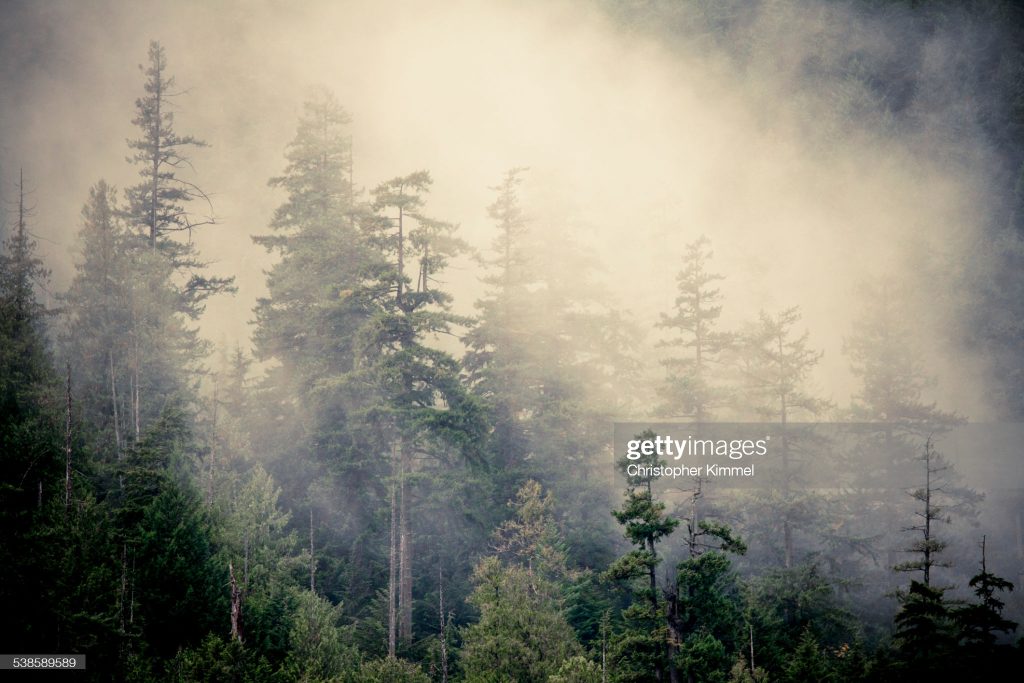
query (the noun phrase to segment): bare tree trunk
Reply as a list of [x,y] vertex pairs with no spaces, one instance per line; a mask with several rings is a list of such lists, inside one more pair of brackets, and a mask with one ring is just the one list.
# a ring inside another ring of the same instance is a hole
[[310,577],[310,591],[315,593],[315,580],[316,564],[314,540],[314,525],[313,510],[310,506],[309,515],[309,537],[310,559],[309,575]]
[[756,671],[754,653],[754,647],[753,628],[752,623],[748,625],[749,627],[749,639],[750,661],[750,667],[751,675],[754,676]]
[[607,683],[607,628],[605,624],[602,624],[602,643],[601,656],[602,678],[602,683]]
[[156,250],[157,228],[157,209],[159,189],[159,175],[162,152],[161,148],[162,132],[162,117],[161,110],[163,95],[162,89],[163,83],[162,77],[163,65],[158,54],[155,66],[156,72],[154,80],[156,85],[156,90],[154,94],[155,106],[155,128],[152,141],[154,146],[152,165],[152,180],[149,212],[150,244],[152,249]]
[[134,607],[135,603],[134,596],[135,576],[136,570],[136,559],[134,549],[133,551],[133,558],[129,586],[130,586],[129,607],[129,615],[128,622],[131,626],[134,622]]
[[66,365],[66,399],[65,432],[65,516],[71,504],[72,488],[72,406],[71,379],[71,367],[69,361]]
[[118,405],[113,357],[113,351],[108,349],[108,355],[113,416],[113,423],[115,439],[115,448],[117,459],[120,462],[122,454],[121,451],[121,441]]
[[[784,566],[787,570],[793,567],[794,547],[790,515],[791,510],[790,497],[790,485],[789,454],[787,430],[788,415],[787,394],[783,391],[780,395],[780,413],[782,432],[783,495]],[[778,341],[778,348],[781,359],[783,352],[783,342],[780,334]]]
[[404,219],[404,212],[401,206],[399,207],[398,228],[397,261],[398,271],[397,294],[397,303],[402,306],[404,283],[404,227],[403,223]]
[[[389,555],[388,598],[389,603],[388,612],[388,656],[394,658],[396,654],[397,616],[396,606],[397,602],[398,547],[397,537],[398,533],[397,496],[396,491],[397,483],[393,475],[391,484],[391,494],[390,509],[391,517]],[[396,468],[395,457],[396,453],[393,446],[392,458],[393,474]]]
[[123,638],[126,633],[125,603],[127,592],[127,553],[126,544],[122,543],[122,570],[121,583],[119,595],[119,611],[120,633]]
[[406,483],[407,457],[404,445],[400,439],[399,448],[400,474],[399,479],[399,546],[400,590],[399,594],[400,630],[400,638],[406,644],[410,644],[412,640],[412,541],[408,518],[408,508]]
[[243,575],[242,588],[243,592],[247,592],[249,579],[250,553],[250,531],[247,529],[244,535],[243,546]]
[[1021,567],[1018,576],[1019,585],[1024,585],[1024,524],[1022,524],[1022,515],[1019,507],[1015,515],[1016,529],[1016,542],[1017,548],[1018,566]]
[[136,329],[132,336],[133,350],[133,369],[131,379],[131,398],[134,428],[135,441],[138,442],[140,434],[140,366],[138,334]]
[[212,423],[211,428],[211,437],[207,477],[206,504],[208,508],[212,507],[213,501],[215,478],[216,465],[217,433],[217,426],[219,395],[219,380],[215,379],[211,419]]
[[439,609],[440,631],[441,683],[447,683],[448,679],[448,669],[447,630],[449,619],[445,613],[444,603],[443,572],[439,565]]
[[243,640],[241,626],[242,593],[236,581],[232,563],[229,559],[230,593],[231,597],[230,610],[231,638],[241,643]]

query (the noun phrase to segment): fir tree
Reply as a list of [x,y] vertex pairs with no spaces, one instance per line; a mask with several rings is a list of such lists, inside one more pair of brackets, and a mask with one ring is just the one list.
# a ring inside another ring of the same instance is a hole
[[[668,631],[663,601],[657,582],[656,570],[662,559],[657,550],[657,545],[674,531],[679,521],[664,514],[666,504],[654,498],[651,478],[641,476],[631,477],[627,475],[628,486],[622,507],[612,512],[616,520],[625,527],[624,535],[636,549],[614,561],[605,573],[606,578],[615,581],[628,581],[633,589],[634,601],[622,614],[626,629],[619,637],[612,654],[612,667],[615,681],[663,681],[668,669]],[[639,439],[654,438],[653,432],[648,431],[635,437]],[[653,466],[655,461],[647,462],[643,458],[634,462]],[[626,460],[621,463],[624,472]]]
[[798,436],[789,424],[800,416],[816,416],[828,407],[828,403],[809,394],[806,386],[809,374],[821,359],[823,353],[812,349],[808,345],[809,333],[797,334],[794,329],[801,316],[796,307],[784,310],[774,317],[762,311],[758,323],[748,333],[744,342],[743,368],[755,412],[762,417],[778,424],[779,433],[772,449],[781,456],[781,467],[762,516],[778,521],[782,537],[782,565],[788,569],[794,567],[797,541],[794,533],[809,525],[815,516],[816,500],[795,490],[799,479],[796,466]]
[[529,482],[520,489],[514,502],[515,517],[499,528],[495,535],[497,555],[486,558],[478,564],[474,574],[475,589],[469,601],[481,611],[480,621],[463,631],[462,663],[467,682],[495,682],[508,680],[546,682],[558,672],[564,661],[580,652],[575,636],[564,615],[561,592],[567,573],[564,553],[553,520],[550,496],[543,496],[537,482]]
[[733,336],[714,329],[722,310],[720,290],[713,285],[724,277],[708,271],[707,264],[712,256],[709,239],[704,236],[687,245],[684,257],[684,267],[677,276],[678,291],[672,315],[662,314],[659,326],[676,332],[678,336],[664,345],[687,349],[686,355],[679,357],[671,357],[663,362],[669,373],[661,393],[664,400],[662,411],[665,415],[684,416],[699,423],[713,419],[715,411],[727,396],[720,383],[716,383],[712,375],[722,360],[722,355],[733,343]]

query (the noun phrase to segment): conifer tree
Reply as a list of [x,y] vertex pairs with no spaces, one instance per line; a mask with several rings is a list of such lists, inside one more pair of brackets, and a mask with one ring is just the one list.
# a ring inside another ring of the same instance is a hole
[[797,471],[795,467],[797,435],[788,424],[800,417],[816,416],[826,409],[828,403],[811,395],[806,388],[809,373],[824,355],[808,346],[809,333],[797,334],[794,329],[801,317],[797,307],[784,310],[774,317],[762,311],[758,324],[745,336],[743,368],[753,402],[751,406],[758,415],[779,425],[780,432],[771,450],[780,455],[781,463],[773,494],[776,498],[768,500],[770,518],[778,521],[782,534],[782,564],[787,569],[794,567],[796,547],[795,530],[808,525],[814,516],[814,500],[796,492]]
[[469,601],[481,611],[480,621],[463,631],[462,663],[467,682],[494,683],[506,680],[547,682],[569,658],[579,653],[580,649],[572,630],[564,616],[561,592],[568,574],[565,558],[554,522],[550,495],[544,496],[537,482],[528,482],[519,491],[511,504],[516,512],[514,518],[500,527],[495,534],[497,555],[484,558],[474,572],[475,589]]
[[156,395],[175,394],[191,399],[190,373],[198,372],[199,362],[208,349],[189,324],[203,312],[205,300],[211,295],[233,291],[233,278],[208,276],[191,238],[194,231],[214,223],[212,215],[198,216],[188,206],[197,199],[209,206],[209,199],[196,183],[183,176],[192,166],[187,150],[206,144],[191,135],[179,135],[174,129],[174,102],[178,95],[174,78],[169,74],[165,49],[155,40],[149,46],[143,96],[136,100],[136,115],[132,121],[141,135],[127,141],[132,153],[128,160],[138,167],[142,182],[126,189],[127,206],[122,210],[133,239],[125,244],[134,269],[131,275],[132,285],[131,318],[129,331],[131,364],[129,400],[135,439],[160,411]]
[[938,557],[948,544],[939,538],[936,527],[939,522],[949,523],[950,519],[940,499],[943,495],[944,473],[950,468],[935,450],[930,437],[925,444],[920,459],[924,466],[924,486],[910,492],[910,496],[921,505],[921,509],[913,514],[920,520],[903,530],[920,534],[920,539],[913,542],[905,551],[914,554],[918,558],[895,565],[895,570],[901,572],[920,572],[922,584],[926,587],[930,587],[932,582],[932,570],[937,567],[948,567],[949,563]]
[[574,241],[565,224],[528,212],[524,191],[527,169],[512,168],[494,188],[494,201],[486,208],[496,231],[490,251],[484,256],[486,295],[476,302],[478,315],[463,340],[467,350],[463,362],[473,393],[482,399],[492,425],[485,452],[494,469],[490,479],[495,490],[515,488],[528,479],[538,480],[564,502],[570,525],[579,530],[573,548],[573,557],[590,566],[604,565],[612,554],[607,518],[595,514],[609,505],[607,489],[603,484],[603,460],[592,456],[603,451],[607,421],[631,394],[638,364],[631,357],[636,337],[626,318],[615,311],[586,244]]
[[[351,616],[361,617],[378,589],[374,581],[387,557],[374,543],[361,550],[351,544],[364,534],[375,539],[382,531],[377,513],[386,500],[387,459],[379,454],[381,435],[366,416],[379,404],[379,392],[357,372],[361,350],[360,333],[381,310],[375,278],[386,266],[360,225],[370,210],[357,204],[352,179],[350,116],[327,89],[315,89],[306,97],[293,139],[286,146],[284,172],[268,183],[286,194],[270,222],[270,233],[253,237],[255,242],[280,258],[267,273],[268,296],[258,300],[255,310],[254,359],[269,365],[265,377],[252,387],[246,422],[251,428],[251,440],[287,499],[305,503],[293,521],[305,520],[308,509],[317,508],[321,545],[338,549],[333,557],[319,553],[320,573],[317,591],[340,600],[338,580],[347,576],[346,605]],[[350,507],[336,498],[336,490],[360,491]],[[327,518],[322,511],[339,511]],[[323,487],[309,486],[323,480]]]
[[96,432],[95,446],[106,459],[120,459],[131,435],[131,412],[128,398],[131,394],[129,383],[134,269],[130,261],[130,238],[118,212],[115,190],[101,179],[90,191],[89,198],[82,210],[82,226],[79,234],[80,256],[73,281],[62,299],[65,308],[64,329],[60,339],[62,354],[72,366],[75,383],[81,394],[85,420]]
[[[381,294],[375,316],[360,332],[360,375],[379,392],[380,401],[368,415],[392,443],[392,521],[389,602],[398,606],[390,610],[389,631],[408,644],[413,638],[412,622],[414,531],[410,522],[414,455],[433,451],[444,444],[454,444],[465,451],[475,448],[473,436],[481,435],[482,417],[473,398],[462,388],[457,362],[448,354],[427,344],[431,336],[447,333],[461,319],[448,312],[451,296],[431,283],[433,278],[464,245],[454,236],[454,226],[428,218],[423,211],[425,196],[432,182],[429,172],[420,171],[383,182],[374,189],[373,213],[363,224],[386,264],[370,286]],[[389,654],[394,654],[393,638],[389,637]],[[416,263],[417,283],[411,281]]]
[[[611,581],[628,581],[631,585],[634,601],[622,614],[626,629],[619,637],[612,654],[614,681],[664,681],[669,667],[669,640],[664,601],[657,583],[657,568],[662,559],[657,550],[657,545],[673,532],[679,521],[665,514],[665,503],[654,499],[651,476],[631,476],[627,475],[627,487],[622,507],[612,512],[616,520],[625,527],[624,535],[636,549],[614,561],[604,574]],[[645,457],[635,461],[622,460],[620,467],[625,472],[627,462],[635,462],[647,466],[657,464],[657,456]],[[654,432],[647,431],[635,437],[639,439],[655,438]]]
[[939,556],[948,544],[938,536],[936,524],[951,521],[942,500],[943,478],[948,466],[934,448],[930,437],[925,443],[920,459],[924,466],[924,486],[910,492],[910,496],[919,503],[921,509],[914,512],[919,521],[903,529],[921,536],[905,550],[917,558],[895,565],[895,571],[920,573],[921,580],[912,579],[909,589],[899,594],[901,606],[896,618],[896,641],[903,663],[916,675],[941,672],[952,664],[957,640],[952,614],[945,595],[946,587],[933,585],[935,568],[951,566]]
[[[838,563],[843,556],[851,556],[842,571],[849,576],[858,570],[858,560],[871,559],[864,571],[872,571],[877,565],[892,566],[901,543],[894,533],[886,533],[889,518],[907,515],[903,502],[885,498],[879,493],[888,489],[887,474],[895,468],[912,468],[922,438],[946,432],[964,421],[961,416],[939,409],[936,403],[923,400],[923,392],[935,382],[926,372],[906,289],[890,278],[863,286],[863,307],[852,334],[844,340],[844,351],[850,359],[851,371],[860,380],[860,387],[853,399],[850,415],[858,423],[851,453],[839,463],[846,484],[835,502],[836,518],[840,526],[826,536],[831,555]],[[887,554],[887,562],[876,563],[879,548]],[[876,462],[876,466],[865,466],[865,462]]]
[[662,314],[659,326],[675,332],[679,335],[663,344],[686,349],[685,355],[669,358],[663,362],[669,372],[661,392],[664,402],[661,410],[665,415],[683,416],[699,423],[713,419],[715,409],[721,406],[727,394],[720,382],[716,383],[713,375],[722,355],[733,343],[733,335],[717,331],[715,327],[722,310],[722,294],[713,284],[723,279],[721,275],[709,272],[707,265],[712,257],[709,238],[703,236],[686,246],[683,269],[677,274],[678,291],[672,315]]
[[1003,617],[1005,603],[996,594],[1013,591],[1014,585],[990,571],[987,564],[986,549],[986,538],[982,536],[980,572],[971,578],[969,584],[977,600],[954,609],[953,615],[959,630],[961,643],[966,652],[964,671],[979,675],[984,674],[995,675],[1009,665],[1008,647],[997,645],[999,637],[1012,634],[1017,629],[1018,623]]
[[39,543],[47,540],[46,525],[54,523],[47,511],[59,500],[62,510],[64,493],[63,423],[57,410],[60,389],[46,345],[46,309],[37,298],[37,289],[46,285],[49,273],[38,256],[29,224],[32,212],[22,172],[17,185],[17,209],[13,226],[0,251],[0,478],[0,596],[8,603],[12,619],[6,619],[0,633],[14,647],[27,650],[49,645],[48,611],[38,609],[43,596],[52,589],[44,584],[55,569],[39,563],[53,552]]

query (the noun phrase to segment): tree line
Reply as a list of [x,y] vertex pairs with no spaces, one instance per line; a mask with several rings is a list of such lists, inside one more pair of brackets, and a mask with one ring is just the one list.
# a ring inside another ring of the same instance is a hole
[[[666,340],[658,414],[701,423],[727,419],[762,420],[783,425],[782,477],[766,489],[739,494],[698,479],[676,488],[614,470],[606,436],[610,419],[635,409],[644,377],[635,340],[585,248],[525,209],[519,195],[527,169],[510,169],[493,189],[494,244],[480,260],[486,290],[471,318],[455,314],[442,275],[452,259],[471,252],[455,224],[430,212],[431,173],[413,170],[364,190],[354,183],[350,117],[330,92],[318,89],[306,102],[281,175],[268,181],[285,198],[255,241],[276,257],[255,315],[251,354],[240,346],[216,363],[197,326],[208,298],[232,293],[233,279],[213,277],[190,237],[194,231],[218,229],[209,198],[191,172],[190,152],[206,143],[175,131],[176,87],[162,46],[151,43],[128,156],[140,179],[122,192],[98,180],[82,208],[76,276],[50,309],[37,297],[49,274],[35,251],[24,179],[0,264],[0,450],[3,460],[0,589],[9,612],[1,634],[10,651],[85,653],[93,680],[574,682],[960,679],[1021,661],[1003,604],[1013,584],[990,571],[981,530],[978,568],[945,569],[946,520],[975,518],[983,496],[963,486],[929,439],[964,420],[921,399],[928,382],[895,280],[868,287],[863,315],[845,350],[860,388],[851,408],[842,410],[814,393],[808,377],[820,358],[795,308],[766,313],[737,331],[720,329],[724,304],[709,239],[698,237],[683,252],[674,305],[659,321]],[[917,463],[921,484],[908,495],[881,495],[872,474],[798,425],[828,415],[867,425],[856,444]],[[798,460],[832,458],[843,485],[821,492],[800,485]],[[943,580],[966,582],[971,597],[957,598]],[[461,340],[461,354],[444,350],[449,336]],[[916,575],[906,586],[892,569]]]

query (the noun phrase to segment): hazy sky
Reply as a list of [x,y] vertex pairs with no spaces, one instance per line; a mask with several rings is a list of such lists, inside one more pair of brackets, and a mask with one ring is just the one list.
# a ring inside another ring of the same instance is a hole
[[[485,209],[505,168],[530,166],[523,197],[539,231],[568,231],[603,263],[598,276],[632,314],[639,334],[653,344],[652,324],[671,304],[683,246],[703,233],[711,237],[726,296],[723,324],[735,326],[765,310],[801,305],[813,345],[827,352],[814,381],[822,393],[845,405],[852,387],[841,339],[851,332],[859,283],[884,274],[908,273],[926,354],[940,375],[936,395],[945,407],[984,418],[983,357],[946,343],[953,319],[957,255],[968,252],[987,219],[988,151],[970,129],[950,123],[971,119],[955,97],[931,98],[925,125],[913,130],[887,127],[885,114],[858,85],[844,81],[801,83],[800,63],[837,53],[898,51],[904,38],[919,41],[921,93],[956,92],[946,81],[942,37],[922,39],[847,16],[842,3],[766,2],[774,11],[751,16],[749,43],[725,48],[693,34],[666,41],[616,23],[595,4],[580,2],[143,2],[3,2],[0,23],[0,167],[7,199],[18,167],[23,166],[37,211],[32,223],[60,290],[69,280],[79,213],[89,187],[101,177],[123,189],[138,177],[124,159],[149,40],[161,40],[183,95],[177,100],[176,129],[211,143],[193,155],[196,182],[212,195],[219,223],[196,238],[217,273],[237,275],[238,295],[211,304],[202,329],[214,342],[247,345],[248,321],[271,260],[249,237],[263,231],[282,195],[265,184],[284,167],[283,155],[310,86],[327,85],[353,116],[356,185],[367,189],[390,177],[429,168],[435,180],[429,213],[461,224],[464,239],[484,250],[493,237]],[[472,262],[457,262],[447,277],[463,313],[482,292]],[[727,50],[744,49],[759,57],[739,71]]]

